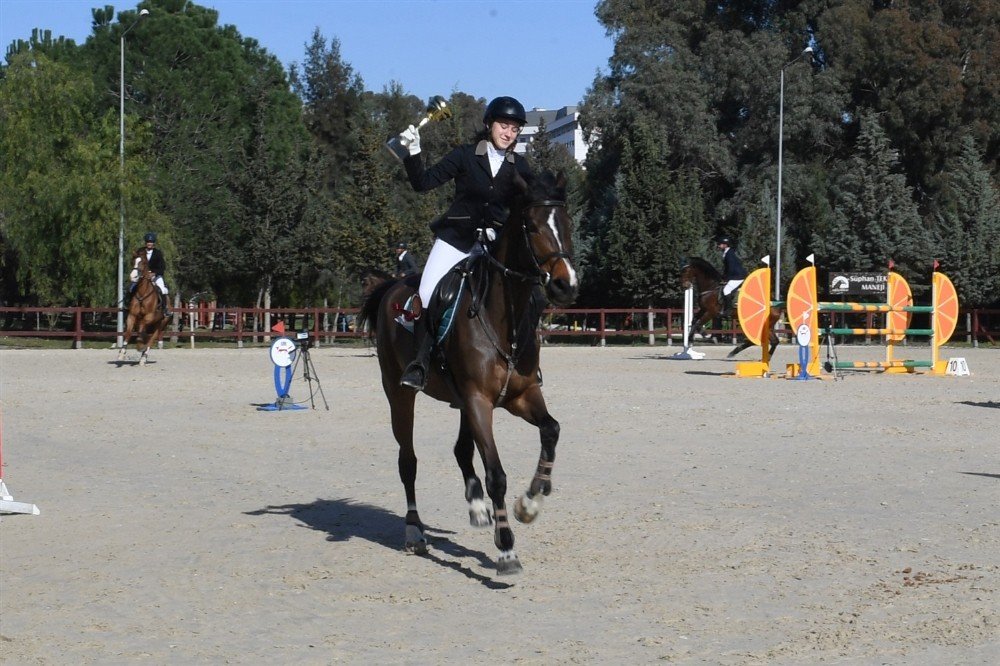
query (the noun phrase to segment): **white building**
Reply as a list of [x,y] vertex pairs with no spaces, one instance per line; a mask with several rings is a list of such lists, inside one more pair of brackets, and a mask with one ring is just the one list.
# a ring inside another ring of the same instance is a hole
[[558,110],[549,110],[536,108],[526,113],[527,122],[518,138],[515,151],[524,154],[536,133],[543,118],[549,139],[554,144],[562,145],[577,162],[582,165],[586,157],[588,148],[579,125],[579,114],[576,106],[565,106]]

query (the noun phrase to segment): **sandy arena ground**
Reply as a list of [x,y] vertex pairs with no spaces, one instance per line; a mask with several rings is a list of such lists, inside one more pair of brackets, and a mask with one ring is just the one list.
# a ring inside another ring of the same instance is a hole
[[[425,398],[418,400],[418,505],[434,539],[428,556],[402,553],[404,501],[376,359],[362,348],[316,349],[311,354],[330,409],[270,413],[254,407],[276,399],[267,349],[154,351],[150,365],[118,367],[112,350],[0,350],[4,480],[16,501],[36,503],[42,514],[4,516],[0,529],[0,663],[19,664],[332,664],[558,663],[857,664],[989,664],[1000,650],[1000,350],[946,349],[944,355],[966,357],[972,377],[849,375],[838,382],[733,378],[726,347],[703,347],[709,358],[696,363],[666,360],[678,347],[547,347],[543,354],[547,401],[562,426],[552,494],[536,524],[514,526],[523,575],[497,578],[492,532],[470,528],[460,475],[451,453],[458,413]],[[539,453],[536,431],[500,411],[496,427],[513,500],[530,480]],[[841,360],[882,358],[882,347],[841,349]],[[296,400],[308,399],[300,368],[290,390]],[[794,360],[795,349],[783,347],[772,368]]]

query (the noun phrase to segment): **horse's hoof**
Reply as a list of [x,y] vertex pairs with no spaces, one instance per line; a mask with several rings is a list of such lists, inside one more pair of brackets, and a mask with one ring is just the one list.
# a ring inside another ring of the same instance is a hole
[[406,525],[406,537],[404,546],[406,551],[414,554],[423,555],[427,553],[428,547],[426,539],[420,527],[413,525]]
[[523,524],[530,524],[538,517],[542,504],[542,496],[530,497],[525,495],[518,498],[514,505],[514,514],[516,519]]
[[469,511],[470,525],[477,528],[489,527],[492,523],[492,519],[487,506],[485,500],[481,499],[477,499],[469,502]]
[[523,569],[516,554],[513,550],[501,552],[497,560],[497,571],[498,575],[513,575],[521,573]]

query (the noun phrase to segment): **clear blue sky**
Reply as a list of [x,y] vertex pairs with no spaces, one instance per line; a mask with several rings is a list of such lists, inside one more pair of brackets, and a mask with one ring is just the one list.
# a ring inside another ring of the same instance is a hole
[[[362,76],[367,90],[380,91],[392,80],[399,81],[405,90],[424,99],[457,90],[488,99],[500,95],[514,95],[528,108],[553,108],[580,103],[599,69],[606,72],[613,45],[594,15],[595,0],[204,0],[195,3],[219,10],[219,24],[234,24],[244,37],[252,37],[285,64],[301,61],[316,26],[326,38],[340,40],[342,57]],[[0,48],[4,54],[14,38],[28,39],[33,28],[51,29],[54,37],[65,36],[83,44],[90,32],[92,8],[112,4],[116,11],[133,10],[139,3],[115,3],[111,0],[0,0]]]

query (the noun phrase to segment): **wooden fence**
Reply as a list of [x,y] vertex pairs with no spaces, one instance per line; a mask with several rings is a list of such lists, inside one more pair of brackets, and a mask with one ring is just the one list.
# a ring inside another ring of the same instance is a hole
[[[358,308],[279,308],[265,309],[207,306],[174,308],[171,324],[164,336],[173,344],[188,343],[193,349],[198,341],[232,342],[236,346],[266,343],[274,334],[268,332],[279,321],[283,321],[287,332],[307,331],[316,345],[328,345],[340,341],[358,340],[365,336],[353,326]],[[632,309],[626,308],[561,308],[545,310],[541,324],[542,336],[549,342],[564,340],[593,345],[645,343],[651,345],[680,343],[683,332],[683,310],[679,308]],[[117,341],[117,310],[112,308],[55,307],[0,307],[0,338],[22,337],[64,339],[75,348],[82,347],[84,341],[108,341],[110,345]],[[982,341],[993,345],[1000,334],[1000,308],[963,311],[952,341],[977,345]],[[740,332],[734,319],[723,319],[717,327],[704,330],[706,337],[721,337],[728,341]],[[866,313],[865,328],[873,328],[872,319],[878,313]],[[790,336],[792,332],[786,328],[778,331],[781,335]]]

